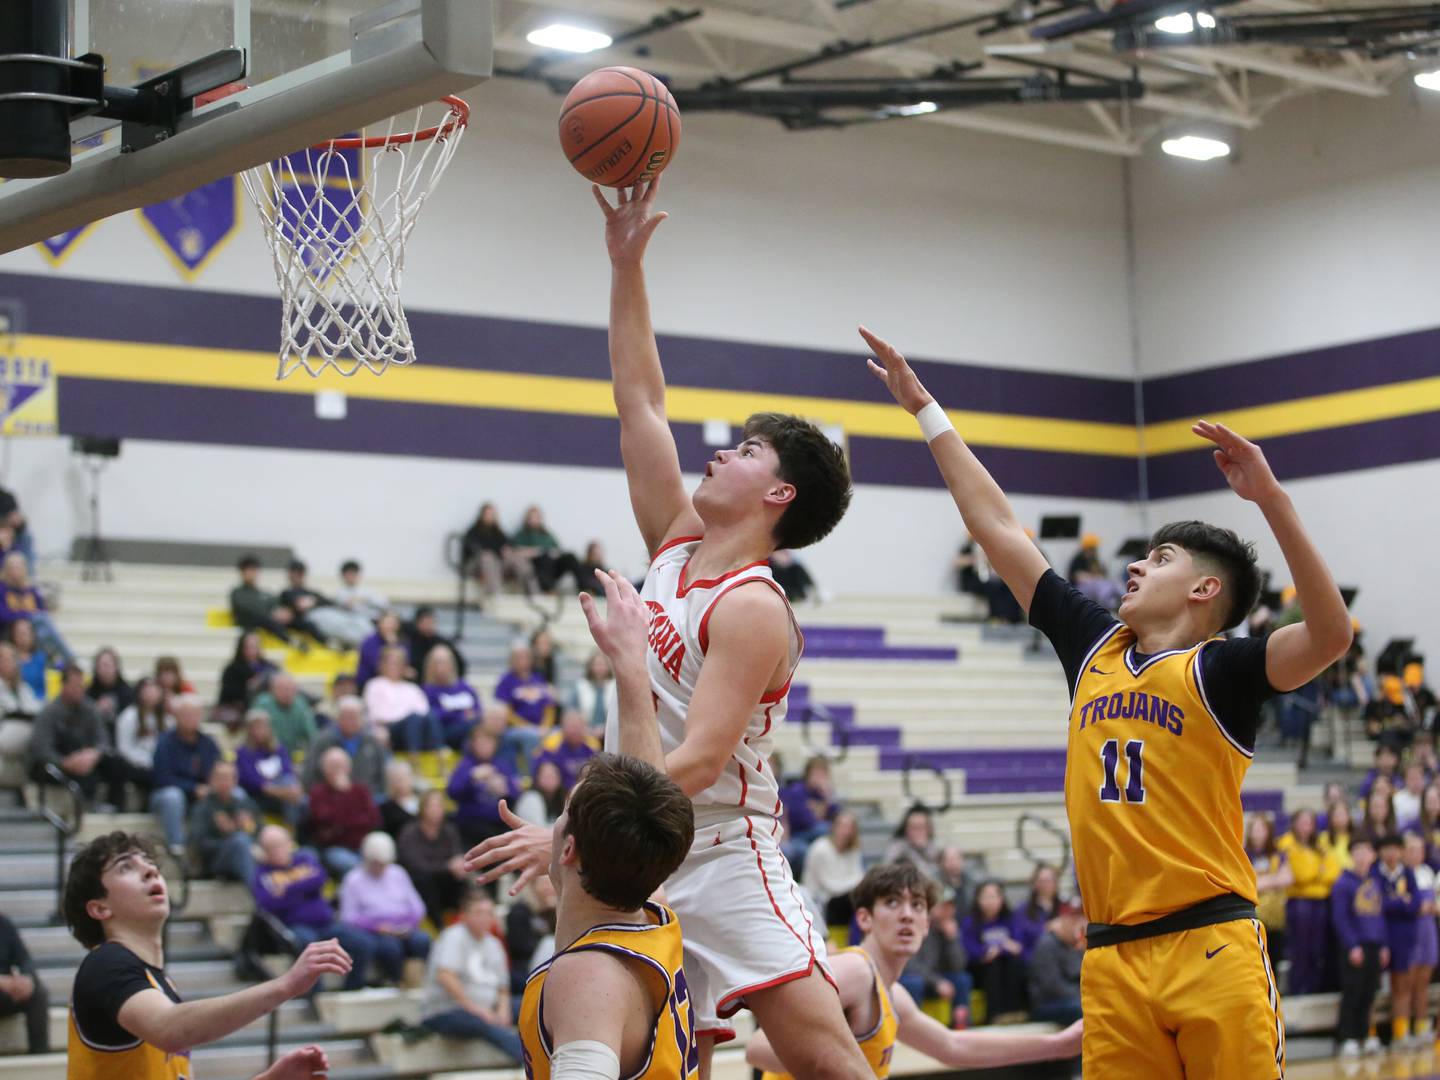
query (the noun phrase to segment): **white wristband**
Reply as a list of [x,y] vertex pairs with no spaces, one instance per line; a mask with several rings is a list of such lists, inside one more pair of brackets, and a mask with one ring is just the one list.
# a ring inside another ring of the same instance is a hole
[[927,444],[946,431],[954,431],[954,426],[942,406],[936,401],[932,400],[915,415]]
[[553,1080],[618,1080],[620,1073],[620,1062],[614,1050],[606,1044],[592,1040],[576,1040],[557,1047],[552,1057],[550,1074]]

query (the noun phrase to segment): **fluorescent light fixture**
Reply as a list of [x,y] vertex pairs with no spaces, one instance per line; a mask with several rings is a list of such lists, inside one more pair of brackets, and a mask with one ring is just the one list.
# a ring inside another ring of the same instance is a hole
[[1213,15],[1205,11],[1201,11],[1196,14],[1196,22],[1199,27],[1206,29],[1214,29],[1217,24]]
[[1187,12],[1183,12],[1160,18],[1154,24],[1156,29],[1166,33],[1177,34],[1188,34],[1194,31],[1197,25],[1201,28],[1208,29],[1214,29],[1217,24],[1213,15],[1205,11],[1201,11],[1193,15]]
[[1433,91],[1440,92],[1440,69],[1431,72],[1417,73],[1414,77],[1415,84],[1421,88]]
[[894,109],[895,114],[901,116],[912,116],[937,112],[938,106],[935,102],[923,101],[912,105],[901,106]]
[[527,36],[527,41],[541,47],[576,53],[586,53],[609,47],[612,43],[612,38],[604,33],[565,24],[558,23],[531,31]]
[[1197,161],[1207,161],[1230,155],[1231,147],[1222,141],[1193,135],[1186,135],[1178,138],[1167,139],[1162,142],[1162,151],[1169,155]]

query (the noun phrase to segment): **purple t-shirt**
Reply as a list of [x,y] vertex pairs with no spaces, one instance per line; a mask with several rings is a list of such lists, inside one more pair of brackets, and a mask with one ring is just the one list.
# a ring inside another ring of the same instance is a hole
[[322,895],[328,876],[315,857],[307,853],[300,852],[295,854],[289,867],[279,868],[263,864],[257,865],[251,880],[251,888],[258,907],[276,917],[286,926],[326,927],[335,921],[334,910]]
[[495,698],[509,706],[518,717],[527,723],[538,726],[543,723],[546,710],[555,703],[547,682],[537,671],[522,679],[507,669],[498,682],[495,691]]
[[961,924],[961,938],[967,954],[973,962],[983,962],[984,954],[990,946],[1003,946],[1005,942],[1012,940],[1020,943],[1014,931],[1012,920],[1007,917],[989,921],[980,921],[973,917],[966,917]]
[[236,751],[236,761],[239,785],[253,797],[258,798],[262,795],[264,785],[293,785],[296,781],[293,763],[289,753],[283,745],[277,743],[274,750],[261,751],[244,744]]
[[585,765],[598,752],[587,742],[577,746],[567,744],[562,741],[558,745],[544,749],[536,756],[532,770],[532,776],[542,762],[549,761],[554,763],[561,772],[564,786],[567,790],[573,787]]
[[498,803],[503,797],[513,804],[520,792],[519,780],[512,763],[505,757],[498,756],[486,762],[497,770],[505,781],[504,792],[497,793],[489,785],[475,780],[471,771],[482,762],[468,752],[461,760],[452,774],[446,789],[448,795],[457,804],[454,816],[457,821],[469,820],[500,821]]
[[447,727],[478,719],[480,706],[479,695],[470,685],[462,680],[447,686],[428,684],[423,688],[430,705],[430,712],[441,720]]
[[[822,822],[832,819],[839,809],[838,804],[832,799],[828,799],[811,791],[801,779],[784,786],[779,793],[786,815],[790,834],[807,832]],[[815,812],[815,803],[824,803],[824,818]]]

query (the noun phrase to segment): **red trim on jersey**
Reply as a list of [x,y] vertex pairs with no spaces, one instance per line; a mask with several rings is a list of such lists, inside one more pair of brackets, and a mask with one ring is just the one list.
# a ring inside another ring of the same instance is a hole
[[[789,612],[788,602],[782,589],[771,578],[754,577],[733,584],[724,589],[712,600],[702,616],[698,629],[697,636],[702,656],[708,652],[708,622],[716,606],[729,592],[754,582],[766,584],[776,592],[787,605],[787,614],[794,626],[793,613]],[[800,635],[796,626],[797,636],[800,640],[800,647],[803,652],[803,635]],[[752,564],[751,567],[742,567],[737,573],[761,564]],[[790,684],[787,678],[786,687]]]
[[[783,686],[768,692],[760,698],[760,704],[773,705],[782,700],[790,690],[794,672],[790,674]],[[766,732],[770,729],[770,709],[766,709]]]
[[739,806],[743,809],[746,805],[748,788],[748,784],[745,774],[745,766],[736,756],[732,754],[732,760],[737,764],[741,781],[741,790],[739,802]]
[[736,1038],[735,1028],[706,1028],[695,1030],[695,1038],[714,1038],[717,1044],[730,1041]]
[[788,921],[781,911],[770,887],[769,881],[763,865],[763,860],[754,839],[754,819],[747,816],[746,820],[747,824],[746,836],[756,856],[757,864],[762,880],[762,884],[777,916],[792,934],[809,953],[812,965],[816,961],[813,946],[807,937],[802,937]]
[[652,562],[665,552],[679,545],[701,540],[703,536],[679,536],[665,542],[650,556]]
[[[765,982],[737,989],[721,999],[717,1006],[717,1014],[723,1019],[728,1018],[746,1006],[742,1000],[746,995],[762,991],[809,976],[818,967],[814,957],[804,969],[773,978]],[[820,966],[821,972],[834,987],[834,979],[826,974],[824,967]]]
[[725,573],[715,579],[704,579],[688,584],[685,580],[689,559],[681,569],[677,583],[676,598],[682,598],[691,590],[704,588],[712,588],[746,571],[759,567],[768,565],[768,560],[759,560]]

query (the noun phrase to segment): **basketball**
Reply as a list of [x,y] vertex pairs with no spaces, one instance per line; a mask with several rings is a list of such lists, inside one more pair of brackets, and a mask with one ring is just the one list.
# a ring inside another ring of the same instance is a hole
[[628,67],[609,67],[590,72],[575,85],[565,99],[559,119],[560,142],[568,160],[588,181],[620,189],[655,177],[672,161],[680,139],[680,113],[668,88],[650,73]]

